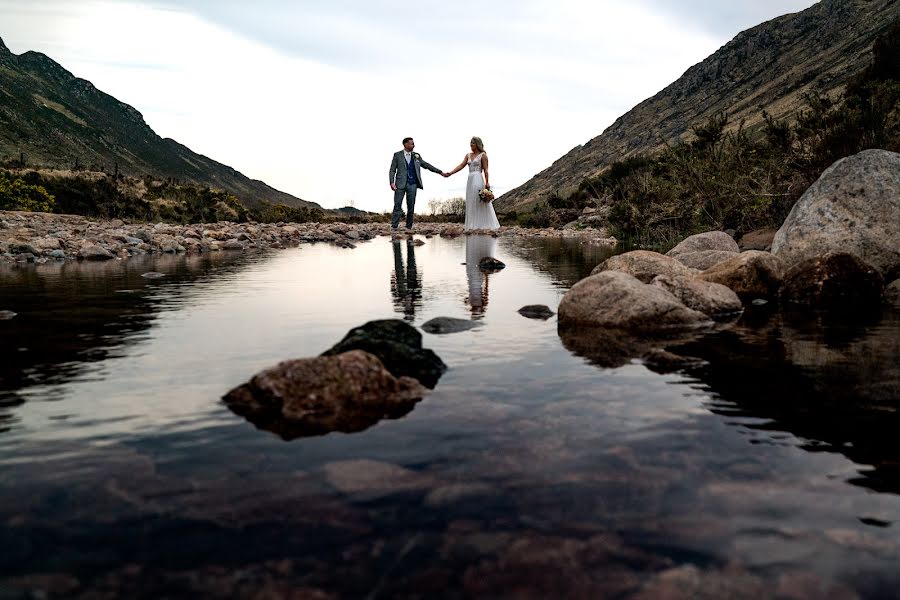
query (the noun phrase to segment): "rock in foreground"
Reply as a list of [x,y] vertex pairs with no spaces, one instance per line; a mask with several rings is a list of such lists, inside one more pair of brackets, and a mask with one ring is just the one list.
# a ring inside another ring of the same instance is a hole
[[769,253],[761,251],[745,251],[725,261],[719,263],[700,274],[699,279],[721,284],[729,288],[743,298],[774,298],[779,294],[784,274],[784,265],[778,258]]
[[784,299],[793,303],[820,306],[877,306],[882,300],[884,281],[878,270],[852,254],[828,252],[822,255],[805,260],[793,266],[786,272],[783,293]]
[[614,271],[625,273],[632,276],[644,283],[650,283],[657,275],[686,276],[696,275],[696,271],[685,266],[675,259],[655,252],[642,250],[636,250],[611,257],[594,268],[591,275],[595,275],[603,272]]
[[292,360],[283,362],[254,376],[250,381],[231,390],[223,399],[230,409],[246,418],[261,428],[272,431],[286,439],[322,434],[334,431],[351,432],[364,430],[384,418],[396,418],[410,411],[429,391],[417,381],[408,377],[395,378],[374,355],[357,350],[332,356]]

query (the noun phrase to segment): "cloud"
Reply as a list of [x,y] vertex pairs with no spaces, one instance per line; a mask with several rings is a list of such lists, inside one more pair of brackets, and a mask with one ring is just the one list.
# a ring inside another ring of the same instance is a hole
[[801,11],[817,3],[817,0],[756,0],[752,2],[740,1],[723,2],[719,0],[637,0],[642,4],[655,11],[665,14],[679,22],[682,26],[698,28],[713,34],[732,37],[741,31],[751,28],[766,21],[785,14]]

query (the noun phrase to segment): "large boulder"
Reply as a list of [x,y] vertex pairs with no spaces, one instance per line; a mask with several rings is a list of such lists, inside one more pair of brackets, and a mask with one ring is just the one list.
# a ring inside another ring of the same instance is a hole
[[879,150],[868,150],[837,162],[826,170],[798,201],[773,240],[772,253],[791,266],[829,251],[850,253],[879,269],[888,281],[900,276],[900,154]]
[[378,357],[387,369],[396,377],[408,376],[416,379],[428,388],[433,388],[447,367],[433,351],[422,347],[422,335],[417,329],[402,320],[388,319],[369,322],[349,331],[343,339],[321,356],[331,356],[353,350],[363,350]]
[[719,263],[737,256],[737,252],[722,250],[703,250],[701,251],[691,252],[680,254],[675,258],[682,264],[690,268],[702,271],[707,269]]
[[696,275],[697,271],[690,269],[674,259],[656,252],[641,250],[636,250],[611,257],[595,267],[590,275],[594,275],[609,271],[614,271],[628,274],[644,283],[650,283],[657,275],[686,276]]
[[784,271],[784,266],[780,259],[769,253],[761,251],[746,251],[717,264],[698,275],[700,279],[724,285],[743,298],[773,298],[778,296],[783,281]]
[[828,252],[822,255],[805,260],[789,268],[785,274],[782,295],[785,300],[794,303],[812,305],[878,305],[882,300],[884,281],[879,271],[852,254]]
[[711,319],[705,314],[689,308],[662,287],[645,284],[629,274],[617,271],[605,271],[579,281],[565,294],[558,308],[558,318],[561,326],[584,325],[621,329],[639,332],[656,332],[676,329],[688,329],[708,324]]
[[398,417],[407,413],[429,391],[416,380],[408,377],[395,378],[375,356],[358,350],[332,356],[301,359],[286,361],[253,376],[251,380],[231,390],[222,398],[230,409],[246,418],[261,428],[272,431],[286,439],[327,433],[332,431],[351,432],[364,430],[385,417]]
[[774,237],[778,233],[776,229],[767,228],[749,232],[742,236],[738,243],[738,245],[741,251],[753,250],[770,251]]
[[726,251],[735,253],[739,252],[739,247],[733,238],[725,232],[719,231],[712,231],[690,236],[669,251],[666,255],[673,258],[677,258],[681,255],[700,251],[715,250]]
[[686,306],[716,319],[727,319],[740,313],[743,309],[742,302],[735,292],[723,285],[698,279],[679,276],[660,275],[653,280],[652,284],[668,291]]

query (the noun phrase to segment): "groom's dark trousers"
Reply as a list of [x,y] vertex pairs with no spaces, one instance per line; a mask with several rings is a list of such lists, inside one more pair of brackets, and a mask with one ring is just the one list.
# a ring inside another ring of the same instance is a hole
[[406,227],[411,228],[413,225],[415,202],[418,186],[416,182],[402,182],[397,188],[394,194],[394,205],[392,215],[391,228],[398,228],[402,212],[402,203],[405,194],[407,207],[406,216]]

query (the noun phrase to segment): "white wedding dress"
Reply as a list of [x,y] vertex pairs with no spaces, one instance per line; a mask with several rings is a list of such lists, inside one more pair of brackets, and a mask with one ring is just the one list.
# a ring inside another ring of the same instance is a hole
[[483,230],[498,229],[500,225],[493,206],[493,202],[484,202],[478,194],[485,187],[481,161],[483,152],[475,156],[469,153],[467,163],[469,168],[466,195],[465,230]]

